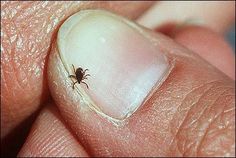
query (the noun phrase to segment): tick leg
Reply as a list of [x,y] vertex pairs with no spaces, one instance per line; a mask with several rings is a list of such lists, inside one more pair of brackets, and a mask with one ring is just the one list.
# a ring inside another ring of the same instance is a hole
[[76,72],[74,65],[72,63],[72,65],[74,72],[75,74]]
[[70,77],[71,79],[71,77],[75,79],[76,79],[76,76],[72,75],[67,76]]
[[85,77],[90,76],[90,74],[86,74],[86,75],[83,76]]
[[81,83],[85,84],[87,88],[88,89],[89,89],[88,85],[84,82],[82,81]]
[[79,81],[75,81],[77,82],[74,82],[72,88],[74,89],[75,84]]
[[90,69],[85,69],[83,72],[83,74],[86,74],[84,73]]

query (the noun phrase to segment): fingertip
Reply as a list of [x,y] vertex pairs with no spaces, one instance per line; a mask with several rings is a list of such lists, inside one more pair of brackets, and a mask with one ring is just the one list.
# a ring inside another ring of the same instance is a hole
[[70,131],[70,129],[66,126],[64,121],[62,121],[60,114],[59,116],[59,112],[54,105],[47,105],[45,109],[42,110],[35,123],[34,124],[26,141],[22,148],[18,154],[18,156],[23,157],[52,157],[56,156],[56,157],[60,156],[63,157],[68,156],[83,157],[87,157],[88,155],[84,149],[76,139]]
[[199,55],[213,65],[230,77],[234,79],[235,77],[235,56],[230,46],[221,35],[207,28],[206,28],[199,26],[194,26],[188,25],[190,26],[185,26],[178,29],[174,31],[171,35],[176,41]]

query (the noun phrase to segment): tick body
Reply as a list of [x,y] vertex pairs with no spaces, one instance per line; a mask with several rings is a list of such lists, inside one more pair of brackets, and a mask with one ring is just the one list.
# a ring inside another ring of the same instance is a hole
[[80,67],[76,69],[75,68],[73,64],[72,63],[73,70],[75,74],[76,75],[69,75],[69,77],[74,79],[77,81],[73,82],[73,84],[72,88],[74,89],[75,84],[78,83],[80,84],[81,83],[85,84],[88,89],[89,89],[88,85],[83,80],[87,79],[88,76],[90,76],[90,74],[86,74],[86,70],[87,71],[89,70],[87,69],[84,70]]

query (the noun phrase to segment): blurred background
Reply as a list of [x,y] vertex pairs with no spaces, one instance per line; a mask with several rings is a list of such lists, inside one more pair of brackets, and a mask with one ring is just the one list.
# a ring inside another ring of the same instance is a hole
[[234,51],[235,54],[235,23],[231,28],[229,32],[227,32],[226,37],[227,41],[229,42],[232,47]]

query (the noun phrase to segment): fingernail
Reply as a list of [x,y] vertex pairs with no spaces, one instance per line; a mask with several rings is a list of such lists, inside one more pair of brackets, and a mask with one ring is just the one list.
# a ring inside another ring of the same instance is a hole
[[[74,75],[72,63],[76,69],[80,67],[84,70],[87,69],[86,74],[91,74],[84,81],[88,86],[81,82],[75,84],[75,90],[83,90],[86,95],[88,96],[89,100],[95,108],[105,115],[115,119],[122,120],[128,117],[136,111],[145,101],[154,88],[162,82],[162,79],[166,77],[170,69],[169,63],[167,57],[150,42],[143,34],[134,23],[128,21],[123,18],[105,11],[99,10],[84,10],[73,15],[64,22],[58,33],[57,44],[60,56],[68,72],[68,75]],[[75,80],[68,77],[71,81],[72,84]]]

